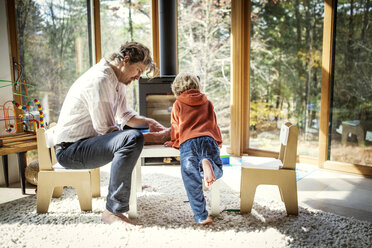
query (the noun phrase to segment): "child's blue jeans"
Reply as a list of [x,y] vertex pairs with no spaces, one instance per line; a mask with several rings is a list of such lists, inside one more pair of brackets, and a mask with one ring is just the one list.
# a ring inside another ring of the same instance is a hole
[[211,162],[216,180],[222,177],[223,173],[222,166],[222,162],[220,158],[220,153],[219,148],[216,142],[212,137],[207,136],[203,136],[190,139],[181,144],[180,149],[181,172],[184,184],[194,216],[195,221],[198,223],[202,222],[207,219],[208,215],[206,208],[206,203],[203,192],[202,180],[204,176],[202,165],[202,160],[205,158]]

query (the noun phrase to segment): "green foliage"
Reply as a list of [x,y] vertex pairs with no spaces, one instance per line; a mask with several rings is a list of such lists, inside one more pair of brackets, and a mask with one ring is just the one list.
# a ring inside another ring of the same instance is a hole
[[101,44],[103,57],[108,57],[112,52],[117,52],[121,45],[127,41],[135,41],[140,42],[151,48],[152,41],[151,32],[151,1],[147,0],[138,0],[112,1],[104,0],[100,2],[101,34]]
[[[251,127],[261,122],[272,121],[267,115],[266,111],[273,111],[276,120],[286,120],[290,119],[295,122],[305,131],[310,128],[318,116],[315,108],[309,109],[308,106],[318,106],[320,102],[321,69],[322,29],[323,1],[318,0],[308,1],[257,1],[252,1],[250,68],[250,92],[252,101],[250,107]],[[259,125],[263,128],[257,132],[265,132],[265,125]],[[261,106],[259,111],[255,109],[257,104]]]
[[250,102],[250,126],[261,126],[261,127],[267,122],[271,122],[275,121],[284,117],[284,113],[281,109],[277,108],[272,105],[268,103],[257,100],[255,100]]

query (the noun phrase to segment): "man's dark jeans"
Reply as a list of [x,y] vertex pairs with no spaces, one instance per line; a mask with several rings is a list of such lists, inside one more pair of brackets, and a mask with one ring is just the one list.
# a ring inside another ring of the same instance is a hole
[[129,211],[129,200],[131,188],[131,178],[133,169],[143,148],[144,140],[142,133],[134,129],[127,129],[106,134],[86,139],[80,140],[67,146],[63,146],[56,150],[56,156],[59,163],[66,168],[71,169],[91,169],[103,166],[112,161],[111,166],[110,178],[106,206],[107,210],[113,213],[117,214]]

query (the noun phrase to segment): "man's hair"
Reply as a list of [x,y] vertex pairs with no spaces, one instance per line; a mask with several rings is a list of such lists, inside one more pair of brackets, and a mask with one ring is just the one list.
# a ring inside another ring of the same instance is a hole
[[192,89],[200,90],[201,89],[201,85],[199,80],[197,76],[191,73],[179,73],[172,83],[172,91],[174,94],[174,95],[178,96],[180,95],[185,91]]
[[116,52],[110,55],[109,60],[111,62],[118,64],[123,61],[126,56],[130,57],[128,62],[131,64],[136,63],[142,63],[147,67],[148,73],[149,73],[156,70],[156,66],[152,59],[150,50],[144,45],[140,43],[136,42],[127,42],[124,44],[120,46],[119,52]]

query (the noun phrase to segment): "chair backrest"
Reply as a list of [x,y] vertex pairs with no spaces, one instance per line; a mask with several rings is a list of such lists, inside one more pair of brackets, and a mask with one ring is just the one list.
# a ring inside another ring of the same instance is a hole
[[279,154],[279,159],[282,161],[283,165],[283,169],[295,169],[296,167],[297,151],[298,131],[298,127],[289,122],[283,124],[281,130],[280,136],[281,146]]
[[55,156],[55,152],[53,140],[53,136],[55,128],[56,123],[52,123],[52,125],[51,123],[48,130],[47,130],[43,128],[39,128],[37,131],[37,145],[38,153],[39,169],[42,170],[53,170],[52,166],[57,163],[56,157]]

